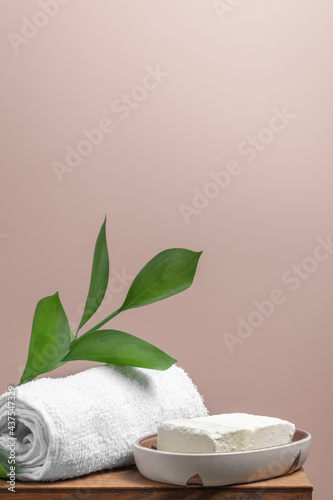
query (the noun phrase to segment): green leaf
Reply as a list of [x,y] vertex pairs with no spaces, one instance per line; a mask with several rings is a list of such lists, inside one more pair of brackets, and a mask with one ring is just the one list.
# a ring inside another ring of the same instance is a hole
[[0,451],[0,477],[7,479],[8,479],[7,472],[8,470],[9,472],[8,456],[1,448]]
[[78,332],[85,323],[90,319],[100,306],[106,292],[109,276],[109,260],[106,236],[106,218],[105,218],[96,241],[93,260],[90,283],[88,294],[82,318],[77,331]]
[[8,479],[7,472],[8,469],[9,471],[8,458],[8,457],[2,449],[0,449],[0,477],[7,479]]
[[7,473],[6,471],[2,466],[1,464],[0,466],[0,477],[6,479],[8,479]]
[[36,307],[33,320],[28,356],[24,372],[19,383],[24,383],[34,379],[37,375],[45,373],[50,371],[57,367],[68,350],[71,341],[69,324],[58,293],[44,298],[39,301]]
[[[75,341],[75,337],[73,333],[72,332],[71,330],[70,333],[70,342],[69,349],[73,341]],[[63,361],[59,361],[59,362],[53,369],[53,370],[63,365],[64,363]]]
[[165,370],[177,361],[164,352],[151,344],[130,334],[116,330],[99,330],[87,333],[76,340],[62,361],[86,360],[130,366],[155,369],[158,370]]
[[8,475],[7,474],[10,470],[10,465],[14,465],[15,467],[15,473],[19,473],[21,469],[21,465],[15,460],[15,464],[9,464],[8,461],[8,453],[5,453],[1,448],[0,450],[0,477],[2,478],[9,479]]
[[133,308],[144,306],[164,299],[179,293],[190,287],[193,281],[199,259],[202,252],[195,252],[187,249],[177,248],[164,250],[158,254],[145,265],[132,282],[125,300],[119,311],[119,312]]
[[180,248],[175,248],[163,251],[158,254],[145,265],[135,278],[131,285],[123,305],[85,333],[86,334],[97,330],[121,312],[128,309],[144,306],[166,298],[181,292],[190,287],[193,281],[199,259],[202,253]]

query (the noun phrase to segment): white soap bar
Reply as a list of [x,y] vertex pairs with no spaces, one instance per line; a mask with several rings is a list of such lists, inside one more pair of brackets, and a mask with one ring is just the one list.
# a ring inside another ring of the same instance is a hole
[[240,413],[231,413],[190,419],[176,420],[170,420],[162,423],[158,429],[157,444],[157,450],[182,453],[220,453],[251,450],[280,445],[291,442],[295,432],[295,427],[293,423],[276,418]]

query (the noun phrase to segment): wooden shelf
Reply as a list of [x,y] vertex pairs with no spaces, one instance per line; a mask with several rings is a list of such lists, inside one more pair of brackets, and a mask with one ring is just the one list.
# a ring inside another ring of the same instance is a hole
[[185,499],[198,500],[282,500],[310,500],[312,496],[312,486],[303,468],[290,475],[259,482],[240,485],[222,486],[224,487],[176,486],[153,482],[144,478],[137,470],[135,466],[125,468],[94,473],[74,479],[58,481],[52,483],[40,482],[25,482],[17,481],[15,495],[7,490],[8,485],[5,480],[0,480],[0,499],[15,498],[21,500],[33,500],[37,499],[50,500],[105,500],[109,499],[126,500],[152,499],[157,500],[181,500]]

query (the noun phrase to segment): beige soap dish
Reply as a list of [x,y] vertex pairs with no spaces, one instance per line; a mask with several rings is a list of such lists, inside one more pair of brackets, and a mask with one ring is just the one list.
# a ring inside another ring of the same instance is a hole
[[206,454],[176,453],[161,451],[157,450],[157,434],[143,437],[135,443],[133,448],[135,461],[138,469],[142,475],[151,480],[164,483],[179,485],[219,486],[240,483],[247,483],[289,474],[302,467],[308,456],[311,439],[311,434],[297,429],[292,442],[284,445],[239,452]]

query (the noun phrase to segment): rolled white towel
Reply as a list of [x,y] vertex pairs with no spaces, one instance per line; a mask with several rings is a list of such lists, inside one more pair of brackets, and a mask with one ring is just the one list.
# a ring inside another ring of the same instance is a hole
[[[50,481],[82,475],[94,471],[133,464],[132,446],[135,440],[144,435],[156,433],[159,425],[164,420],[195,417],[208,415],[202,398],[190,378],[183,369],[174,365],[166,371],[160,371],[111,365],[94,367],[79,373],[63,378],[42,378],[16,387],[16,437],[15,446],[16,460],[23,465],[16,477],[23,480]],[[0,398],[0,448],[8,451],[10,439],[8,431],[7,412],[8,393],[4,393]]]

